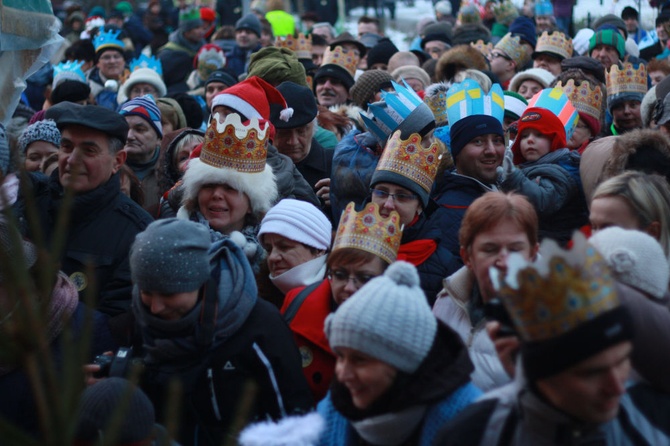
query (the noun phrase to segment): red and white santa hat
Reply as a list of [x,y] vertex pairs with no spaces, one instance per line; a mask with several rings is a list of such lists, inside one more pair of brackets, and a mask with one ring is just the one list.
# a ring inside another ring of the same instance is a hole
[[284,98],[278,90],[270,84],[258,76],[251,76],[243,81],[224,90],[213,98],[212,102],[211,113],[218,106],[225,106],[238,112],[248,119],[254,118],[270,120],[270,108],[272,105],[281,107],[280,118],[285,121],[289,120],[293,113],[293,109],[288,107]]

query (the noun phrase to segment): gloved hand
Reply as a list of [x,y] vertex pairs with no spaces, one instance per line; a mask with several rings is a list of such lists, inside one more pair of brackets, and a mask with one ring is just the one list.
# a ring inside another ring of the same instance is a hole
[[514,173],[518,168],[514,165],[513,158],[514,158],[513,153],[511,149],[512,143],[506,148],[504,155],[503,162],[501,166],[497,167],[496,171],[498,176],[498,182],[502,183]]

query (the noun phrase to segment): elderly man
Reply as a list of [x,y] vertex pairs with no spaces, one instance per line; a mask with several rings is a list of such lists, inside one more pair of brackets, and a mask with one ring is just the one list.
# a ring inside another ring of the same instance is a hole
[[591,38],[589,42],[589,55],[600,62],[607,69],[613,65],[618,64],[625,58],[625,39],[615,27],[606,27],[597,31]]
[[[144,230],[152,218],[138,205],[121,192],[119,169],[126,159],[127,153],[123,150],[128,134],[128,125],[123,117],[116,112],[97,106],[76,104],[65,102],[47,109],[46,117],[55,121],[62,135],[58,155],[58,168],[44,185],[41,179],[35,179],[35,188],[40,220],[48,241],[59,235],[55,233],[58,220],[62,212],[68,212],[69,220],[63,239],[64,245],[61,256],[61,268],[76,285],[81,298],[92,292],[98,310],[111,316],[115,316],[127,311],[130,305],[131,285],[128,252],[136,234]],[[74,193],[74,198],[69,208],[66,192]]]

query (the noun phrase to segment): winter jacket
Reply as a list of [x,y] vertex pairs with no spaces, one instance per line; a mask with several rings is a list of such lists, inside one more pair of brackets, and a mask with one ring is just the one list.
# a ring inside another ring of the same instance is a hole
[[321,20],[329,22],[330,24],[334,26],[339,18],[338,13],[338,2],[319,0],[305,0],[304,5],[304,11],[312,11],[316,13]]
[[144,48],[152,42],[153,38],[152,32],[144,26],[142,18],[135,13],[128,18],[123,25],[123,29],[126,33],[133,43],[134,49],[133,57],[138,57]]
[[475,369],[471,376],[472,382],[483,391],[487,391],[509,383],[510,379],[499,360],[494,345],[485,329],[486,319],[482,319],[473,327],[467,307],[467,304],[471,297],[476,279],[470,269],[465,266],[444,280],[444,289],[440,292],[433,308],[433,312],[437,318],[441,320],[459,334],[468,349],[472,361]]
[[[294,164],[295,166],[309,186],[311,187],[315,194],[317,190],[315,187],[316,183],[322,179],[330,178],[332,169],[332,163],[334,151],[326,149],[322,146],[313,137],[310,151],[306,158]],[[319,206],[328,218],[330,219],[332,215],[330,206],[327,207],[319,202]]]
[[183,37],[183,34],[179,29],[170,34],[168,43],[159,49],[157,56],[162,65],[163,71],[163,79],[169,94],[173,92],[180,92],[187,91],[186,80],[193,68],[193,60],[201,46],[205,44],[205,40],[195,43],[189,41]]
[[536,161],[524,163],[503,181],[501,188],[506,191],[514,191],[526,196],[533,205],[538,215],[540,239],[549,238],[556,240],[560,244],[565,244],[570,240],[573,232],[588,222],[588,212],[579,174],[579,155],[566,149],[559,149],[543,156]]
[[351,402],[351,396],[343,385],[335,383],[327,397],[318,405],[317,410],[327,423],[318,446],[353,446],[367,443],[362,440],[352,424],[352,420],[364,420],[384,414],[391,415],[415,406],[425,406],[425,413],[410,437],[403,445],[415,445],[428,446],[433,444],[433,439],[441,426],[476,399],[482,393],[469,380],[468,376],[472,370],[472,365],[467,355],[467,351],[456,333],[442,323],[438,323],[438,329],[434,343],[427,356],[417,370],[411,375],[399,373],[395,381],[382,397],[388,404],[373,410],[374,403],[368,411],[356,409]]
[[[326,395],[334,375],[335,358],[324,332],[324,323],[327,316],[333,311],[334,306],[330,281],[326,279],[305,298],[289,324],[302,359],[302,369],[316,402],[322,400]],[[306,287],[302,287],[289,291],[286,295],[283,305],[280,311],[284,316],[294,300]]]
[[[153,220],[149,214],[120,191],[120,174],[116,173],[105,183],[93,190],[74,197],[64,241],[64,247],[61,257],[61,270],[67,274],[78,288],[80,300],[84,301],[86,295],[92,286],[97,291],[94,301],[98,310],[110,316],[114,316],[127,311],[130,305],[132,287],[128,254],[137,233],[142,232]],[[55,227],[62,209],[64,194],[64,190],[59,181],[58,170],[55,170],[44,187],[45,176],[31,176],[36,193],[40,191],[36,198],[39,214],[39,222],[48,242],[53,243]],[[89,277],[89,269],[92,265],[95,277]]]
[[226,53],[226,61],[227,59],[226,68],[233,73],[235,77],[239,77],[242,74],[247,72],[250,60],[252,54],[258,51],[262,48],[259,43],[256,48],[249,50],[243,50],[236,44],[230,52]]
[[88,84],[91,90],[91,95],[94,99],[96,104],[114,111],[116,111],[118,105],[117,100],[118,92],[116,91],[105,89],[105,82],[108,80],[102,76],[97,67],[96,67],[88,74],[87,78]]

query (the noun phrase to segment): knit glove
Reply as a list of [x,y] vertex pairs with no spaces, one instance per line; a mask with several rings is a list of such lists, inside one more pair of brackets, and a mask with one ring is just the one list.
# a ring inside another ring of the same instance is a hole
[[508,178],[517,170],[518,170],[513,161],[513,153],[511,149],[511,143],[506,149],[504,155],[503,162],[501,166],[497,167],[496,171],[498,176],[498,182],[502,183]]

